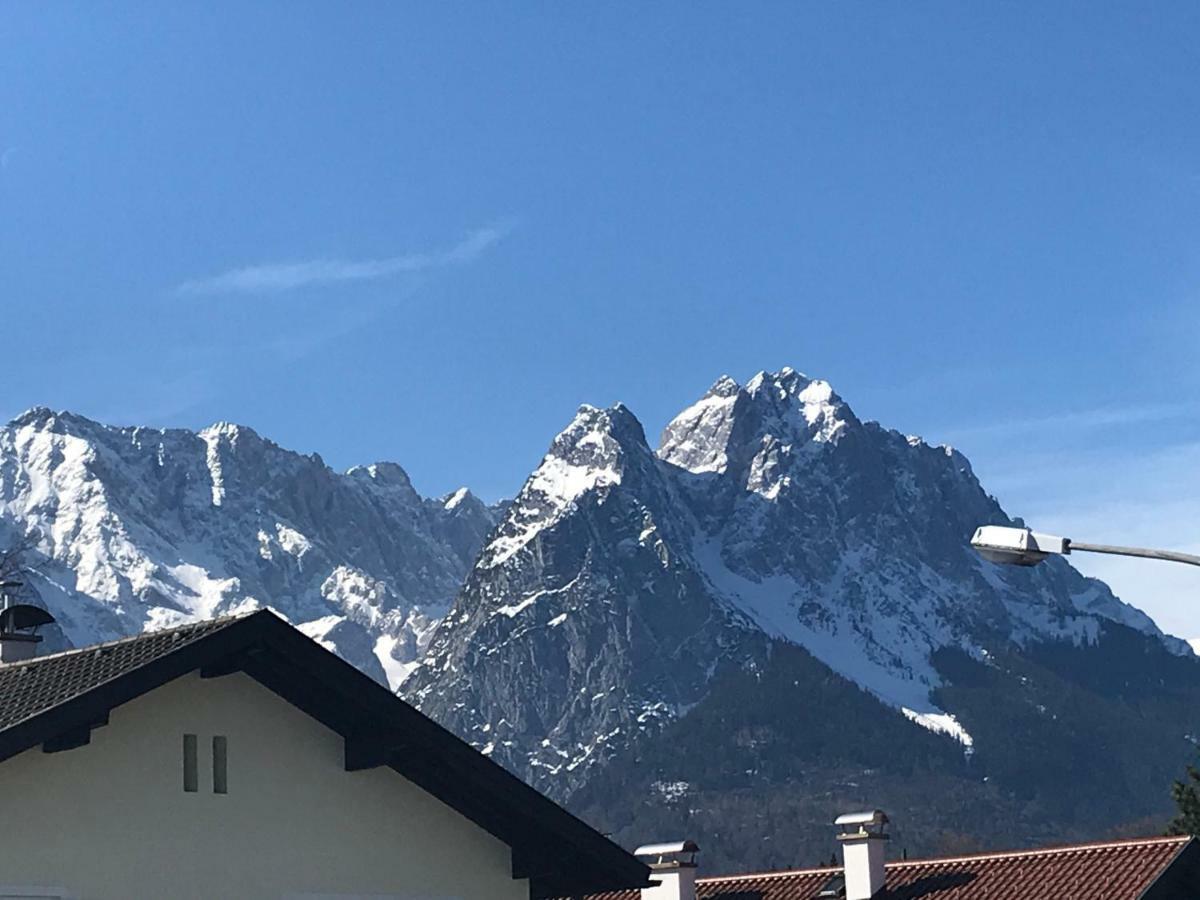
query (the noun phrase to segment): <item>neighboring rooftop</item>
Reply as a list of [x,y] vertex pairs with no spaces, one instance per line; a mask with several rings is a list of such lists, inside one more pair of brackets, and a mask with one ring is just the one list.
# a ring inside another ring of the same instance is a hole
[[[1200,896],[1194,886],[1200,882],[1200,845],[1191,838],[1174,836],[925,860],[899,861],[886,864],[886,887],[877,900],[1166,900]],[[816,900],[843,870],[839,867],[773,872],[697,879],[697,900]],[[594,895],[587,900],[639,900],[638,890]]]

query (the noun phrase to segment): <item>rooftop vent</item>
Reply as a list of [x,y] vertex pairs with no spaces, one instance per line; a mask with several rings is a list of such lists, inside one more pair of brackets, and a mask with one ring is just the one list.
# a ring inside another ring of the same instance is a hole
[[844,873],[838,873],[828,879],[816,895],[819,900],[828,900],[828,898],[836,898],[836,900],[844,900],[846,895],[845,878]]
[[881,809],[841,815],[833,823],[841,829],[838,838],[843,850],[846,900],[869,900],[882,890],[885,881],[884,852],[885,844],[889,837],[886,833],[887,816]]
[[655,886],[641,890],[641,900],[696,900],[696,890],[695,885],[697,870],[695,858],[700,849],[696,843],[690,840],[645,845],[636,849],[634,855],[640,857],[650,857],[651,880],[658,882]]
[[0,608],[0,664],[28,660],[36,655],[37,646],[44,638],[36,632],[39,628],[55,621],[52,615],[42,608],[28,604],[11,603],[9,592],[22,586],[22,582],[10,581],[0,581],[0,594],[3,598]]

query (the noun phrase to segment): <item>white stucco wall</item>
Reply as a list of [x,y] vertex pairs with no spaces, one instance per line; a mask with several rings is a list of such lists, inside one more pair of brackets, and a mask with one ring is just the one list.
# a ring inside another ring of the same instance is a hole
[[[0,764],[0,896],[41,896],[33,891],[11,893],[11,888],[64,888],[76,900],[223,900],[227,898],[284,898],[444,900],[526,900],[529,883],[512,881],[509,848],[389,768],[345,773],[342,739],[243,674],[214,679],[187,676],[111,712],[110,725],[94,730],[89,746],[49,755],[36,748]],[[182,734],[195,733],[199,739],[199,793],[183,792]],[[227,735],[229,794],[212,793],[212,735]]]

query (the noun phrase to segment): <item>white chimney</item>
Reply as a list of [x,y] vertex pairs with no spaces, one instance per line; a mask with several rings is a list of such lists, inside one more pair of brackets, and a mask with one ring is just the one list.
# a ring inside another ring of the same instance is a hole
[[641,900],[696,900],[696,884],[697,867],[694,856],[700,849],[692,840],[646,845],[635,850],[634,856],[655,857],[650,863],[651,873],[649,880],[659,882],[655,886],[641,889]]
[[844,865],[846,900],[869,900],[883,888],[885,879],[884,850],[889,837],[884,831],[889,819],[881,809],[839,816],[834,823],[842,829],[837,838],[842,845]]

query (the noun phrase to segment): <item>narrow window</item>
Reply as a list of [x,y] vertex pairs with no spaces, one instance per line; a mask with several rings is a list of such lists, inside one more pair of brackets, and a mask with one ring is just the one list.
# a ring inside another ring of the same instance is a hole
[[198,792],[198,751],[197,736],[193,734],[183,734],[183,783],[185,792]]
[[213,778],[213,790],[215,794],[227,794],[227,736],[217,735],[212,738]]

